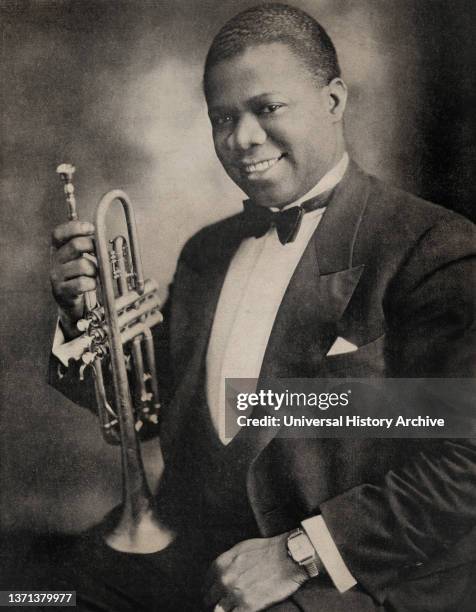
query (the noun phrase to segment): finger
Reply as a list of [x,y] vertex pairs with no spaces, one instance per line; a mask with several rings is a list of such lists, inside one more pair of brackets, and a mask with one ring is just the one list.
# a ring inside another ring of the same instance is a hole
[[213,609],[213,612],[231,612],[234,610],[236,610],[234,601],[232,597],[231,596],[227,596],[222,599],[215,606]]
[[220,576],[233,560],[237,554],[235,546],[223,553],[212,562],[207,573],[205,577],[204,584],[204,589],[207,590],[209,589],[218,576]]
[[55,294],[60,297],[62,302],[72,302],[77,298],[87,292],[96,289],[96,279],[84,276],[81,276],[76,278],[59,283],[55,288]]
[[55,227],[52,233],[52,245],[58,248],[67,242],[72,238],[78,236],[90,236],[94,235],[95,229],[93,224],[85,221],[69,221]]
[[70,261],[60,266],[60,272],[62,276],[61,280],[64,281],[78,277],[85,276],[95,278],[97,275],[97,266],[90,260],[82,257],[71,261]]
[[92,238],[84,237],[74,237],[58,249],[56,253],[56,260],[60,263],[65,263],[83,256],[84,253],[94,253],[94,243]]

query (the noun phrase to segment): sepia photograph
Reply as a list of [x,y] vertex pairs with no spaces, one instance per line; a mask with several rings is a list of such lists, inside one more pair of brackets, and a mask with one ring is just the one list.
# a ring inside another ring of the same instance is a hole
[[2,264],[0,407],[0,608],[43,610],[63,606],[93,612],[473,612],[476,599],[476,419],[474,413],[476,258],[474,167],[475,50],[476,4],[465,0],[0,0],[1,136],[0,193]]

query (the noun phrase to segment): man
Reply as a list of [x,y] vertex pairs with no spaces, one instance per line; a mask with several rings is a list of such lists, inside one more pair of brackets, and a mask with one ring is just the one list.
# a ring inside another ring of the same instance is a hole
[[[159,430],[166,464],[160,495],[163,516],[181,534],[179,543],[150,559],[108,553],[108,563],[133,576],[131,587],[115,605],[119,584],[104,587],[108,576],[96,562],[96,580],[78,578],[78,590],[90,591],[83,601],[108,602],[112,609],[201,609],[198,587],[203,587],[205,609],[239,612],[257,610],[469,610],[468,583],[475,570],[476,446],[472,440],[319,440],[278,438],[272,428],[230,436],[223,426],[224,378],[363,377],[445,377],[470,375],[471,279],[474,240],[471,224],[459,216],[385,185],[361,171],[346,153],[343,125],[347,94],[333,45],[323,28],[301,10],[272,3],[243,12],[226,24],[213,40],[205,66],[204,85],[216,153],[229,176],[250,197],[244,212],[202,230],[187,243],[179,260],[158,340],[165,401]],[[76,383],[77,365],[68,363],[68,341],[76,335],[75,323],[83,314],[85,291],[95,288],[96,266],[82,254],[93,251],[91,224],[70,221],[54,230],[55,259],[51,275],[64,338],[58,341],[52,365],[52,383],[69,395],[85,392]],[[158,601],[168,585],[180,584],[182,573],[189,580],[172,604]],[[357,350],[337,351],[340,342]],[[143,568],[154,568],[144,581]]]

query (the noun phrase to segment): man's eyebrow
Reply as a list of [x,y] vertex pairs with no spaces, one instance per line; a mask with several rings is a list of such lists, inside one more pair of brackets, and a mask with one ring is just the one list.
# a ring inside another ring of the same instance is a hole
[[231,108],[224,105],[217,105],[215,106],[209,106],[208,109],[208,114],[210,115],[216,113],[218,113],[229,112]]
[[269,92],[264,92],[256,95],[249,99],[249,102],[252,102],[259,101],[264,98],[278,96],[284,97],[284,95],[278,91],[267,91]]
[[[286,97],[278,91],[267,91],[253,96],[246,100],[245,105],[252,106],[261,103],[267,99],[277,96],[284,99]],[[235,105],[233,104],[228,105],[224,104],[220,104],[209,107],[208,112],[209,114],[216,113],[231,112],[235,109]]]

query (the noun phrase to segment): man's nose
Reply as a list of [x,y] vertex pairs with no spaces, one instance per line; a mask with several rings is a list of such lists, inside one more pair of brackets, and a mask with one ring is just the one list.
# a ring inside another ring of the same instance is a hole
[[263,144],[266,140],[267,136],[257,117],[251,114],[246,114],[241,117],[235,125],[234,131],[230,134],[229,145],[233,148],[238,148],[244,150],[246,150],[255,145]]

